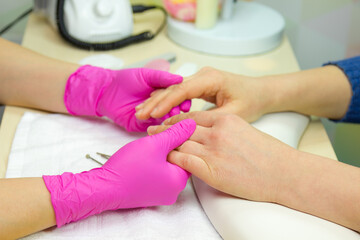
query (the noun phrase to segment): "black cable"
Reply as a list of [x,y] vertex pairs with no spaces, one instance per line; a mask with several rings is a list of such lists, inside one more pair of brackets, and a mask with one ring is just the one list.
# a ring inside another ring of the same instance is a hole
[[58,0],[57,3],[56,20],[59,31],[61,36],[69,42],[74,45],[80,48],[88,50],[102,51],[111,50],[119,48],[124,47],[131,44],[153,39],[165,26],[167,13],[163,8],[156,6],[151,6],[137,5],[133,6],[133,13],[138,13],[153,9],[160,9],[165,14],[163,22],[158,31],[154,34],[148,31],[132,36],[114,42],[106,43],[88,43],[75,38],[70,35],[67,30],[64,21],[64,4],[65,0]]
[[164,16],[164,21],[163,19],[162,23],[156,32],[155,31],[154,37],[155,37],[164,29],[166,25],[167,15],[167,11],[162,7],[156,6],[155,9],[157,9],[161,11],[162,11],[162,12]]
[[162,23],[158,29],[153,35],[156,36],[163,30],[166,25],[166,20],[167,14],[166,10],[162,7],[153,5],[149,6],[141,5],[132,5],[133,14],[134,13],[141,13],[145,11],[152,10],[150,9],[155,9],[159,10],[163,13],[164,17],[164,21],[163,19]]
[[33,11],[33,9],[31,8],[27,10],[6,26],[2,29],[0,31],[0,35],[4,34],[7,31],[22,19]]

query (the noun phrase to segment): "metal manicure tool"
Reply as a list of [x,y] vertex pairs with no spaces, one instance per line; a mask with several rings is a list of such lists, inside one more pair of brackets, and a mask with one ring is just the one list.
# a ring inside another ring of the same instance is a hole
[[[104,164],[94,158],[89,155],[91,154],[86,154],[86,156],[84,156],[88,159],[92,160],[97,163],[101,165],[101,166]],[[102,153],[96,152],[96,154],[97,154],[103,158],[107,160],[112,156]]]

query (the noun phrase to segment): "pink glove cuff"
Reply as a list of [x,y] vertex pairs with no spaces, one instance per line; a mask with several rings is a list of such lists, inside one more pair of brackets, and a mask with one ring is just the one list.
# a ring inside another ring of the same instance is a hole
[[64,99],[65,106],[68,112],[73,115],[74,115],[102,116],[96,112],[97,105],[102,95],[104,90],[109,86],[113,79],[111,70],[95,67],[88,65],[78,67],[77,71],[70,75],[65,88]]
[[99,178],[103,169],[98,168],[87,172],[83,172],[80,174],[75,174],[66,172],[61,175],[53,176],[43,176],[43,179],[47,188],[51,195],[51,200],[55,213],[57,226],[60,227],[68,223],[77,221],[102,212],[109,209],[105,208],[108,204],[104,202],[94,202],[94,198],[99,200],[106,199],[99,195],[104,192],[104,189],[99,189],[99,186],[106,186],[106,184],[92,184],[100,181]]

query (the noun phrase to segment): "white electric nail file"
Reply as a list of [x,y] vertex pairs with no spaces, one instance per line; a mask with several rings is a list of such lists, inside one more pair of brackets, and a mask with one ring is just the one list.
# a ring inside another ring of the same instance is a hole
[[[195,190],[205,212],[215,228],[224,239],[248,239],[246,240],[271,239],[328,239],[336,240],[345,239],[360,239],[359,235],[348,229],[341,226],[317,217],[307,214],[276,204],[250,201],[233,197],[212,188],[199,179],[193,176],[193,182]],[[299,141],[309,122],[309,117],[297,113],[289,112],[275,113],[265,115],[251,125],[268,134],[293,147],[297,148]],[[186,63],[179,68],[176,73],[185,77],[194,74],[197,70],[197,65],[192,63]],[[207,110],[215,105],[208,103],[201,110]]]

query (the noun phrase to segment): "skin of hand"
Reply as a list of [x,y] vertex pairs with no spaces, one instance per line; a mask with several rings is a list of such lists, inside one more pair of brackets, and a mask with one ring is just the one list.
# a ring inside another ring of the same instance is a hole
[[256,120],[260,116],[265,113],[267,106],[270,102],[271,98],[261,92],[266,91],[261,79],[243,76],[219,70],[209,67],[204,67],[196,74],[184,79],[184,83],[172,85],[165,90],[159,90],[153,93],[150,98],[140,105],[136,107],[137,113],[136,115],[138,119],[147,119],[151,117],[159,118],[168,113],[170,109],[187,99],[200,98],[213,103],[218,107],[212,111],[237,114],[250,121]]
[[190,137],[195,130],[196,124],[194,120],[188,119],[177,124],[165,131],[159,134],[139,139],[124,146],[118,151],[101,167],[77,174],[70,173],[54,176],[43,176],[45,184],[51,195],[51,200],[55,213],[57,226],[59,227],[65,224],[76,221],[109,210],[155,206],[160,205],[169,205],[175,203],[180,192],[185,188],[190,173],[173,164],[167,162],[167,155],[175,148],[179,146]]
[[360,182],[360,169],[355,167],[330,159],[298,151],[270,136],[255,129],[245,121],[236,115],[207,111],[205,112],[195,112],[178,115],[166,120],[164,126],[153,126],[148,128],[148,134],[159,133],[178,121],[189,118],[194,119],[197,123],[196,129],[193,135],[175,151],[171,152],[168,157],[168,161],[177,165],[198,177],[211,186],[219,190],[232,195],[251,200],[277,203],[304,212],[329,220],[357,231],[360,231],[360,190],[356,183]]
[[180,113],[180,111],[189,111],[191,104],[190,100],[186,100],[171,109],[169,113],[159,118],[150,118],[146,120],[140,120],[135,117],[135,107],[147,99],[154,90],[183,82],[181,76],[162,71],[144,68],[117,70],[111,70],[86,65],[81,67],[69,77],[65,90],[64,99],[65,105],[69,113],[76,115],[107,116],[119,125],[124,127],[129,131],[146,131],[147,127],[151,125],[157,125],[167,118]]
[[335,119],[339,119],[343,117],[347,110],[352,96],[352,92],[350,84],[346,76],[340,69],[335,66],[326,66],[324,67],[292,73],[278,75],[258,77],[249,77],[230,73],[218,70],[208,67],[202,69],[194,75],[184,79],[183,83],[171,86],[165,90],[161,90],[153,93],[151,97],[142,104],[136,107],[138,119],[159,118],[168,113],[172,107],[176,106],[187,99],[200,98],[213,103],[217,106],[213,111],[236,114],[246,120],[251,122],[257,119],[264,114],[274,112],[293,111],[309,115],[313,115]]

